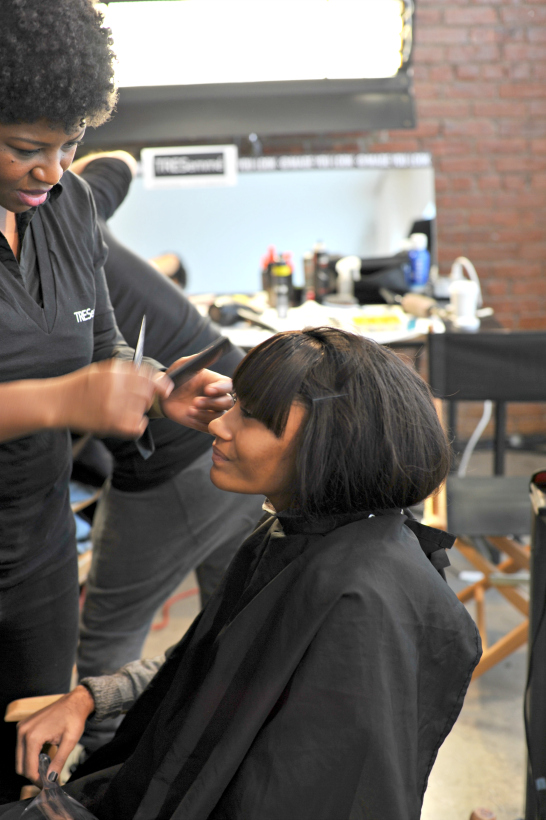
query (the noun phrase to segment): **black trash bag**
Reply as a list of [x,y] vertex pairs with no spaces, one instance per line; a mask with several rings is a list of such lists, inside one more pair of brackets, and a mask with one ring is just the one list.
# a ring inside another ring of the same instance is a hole
[[17,804],[7,813],[2,815],[2,820],[41,820],[45,819],[50,820],[98,820],[88,810],[64,791],[58,783],[49,781],[47,777],[47,771],[50,764],[50,758],[45,754],[39,754],[39,772],[43,786],[41,791],[24,809],[22,803]]

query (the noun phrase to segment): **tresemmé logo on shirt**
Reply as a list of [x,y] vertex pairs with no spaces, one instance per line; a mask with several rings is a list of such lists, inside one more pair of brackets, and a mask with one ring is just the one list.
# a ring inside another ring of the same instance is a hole
[[95,309],[89,308],[73,312],[76,317],[78,323],[90,320],[94,318],[95,313]]

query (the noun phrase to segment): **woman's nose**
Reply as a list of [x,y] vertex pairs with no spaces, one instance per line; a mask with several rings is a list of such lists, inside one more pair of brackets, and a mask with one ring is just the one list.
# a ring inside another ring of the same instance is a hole
[[60,159],[56,157],[42,161],[34,167],[32,171],[32,175],[37,181],[45,183],[52,186],[56,184],[63,177],[64,169]]
[[232,436],[229,423],[229,415],[231,410],[227,411],[221,416],[215,419],[209,423],[209,432],[216,437],[226,440],[230,440]]

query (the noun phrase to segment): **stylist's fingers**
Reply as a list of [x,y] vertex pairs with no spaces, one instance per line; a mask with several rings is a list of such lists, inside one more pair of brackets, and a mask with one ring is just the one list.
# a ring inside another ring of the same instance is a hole
[[93,364],[65,377],[66,385],[66,426],[79,430],[85,430],[101,435],[113,435],[125,438],[138,438],[145,431],[148,421],[144,415],[151,405],[156,392],[166,396],[172,388],[170,380],[162,374],[158,377],[157,371],[146,365],[137,369],[132,363],[114,359]]
[[153,380],[155,388],[155,392],[158,394],[160,399],[165,399],[170,395],[174,388],[174,384],[167,374],[161,371],[154,370]]
[[174,390],[167,400],[162,400],[162,408],[165,415],[172,420],[182,424],[204,432],[208,432],[208,423],[234,405],[230,392],[233,388],[231,379],[209,370],[205,369],[199,371],[190,379]]

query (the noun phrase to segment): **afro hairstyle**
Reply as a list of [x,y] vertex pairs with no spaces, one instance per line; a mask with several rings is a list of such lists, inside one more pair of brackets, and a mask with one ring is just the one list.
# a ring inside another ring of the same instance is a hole
[[0,0],[0,124],[29,123],[44,119],[54,125],[60,124],[68,134],[85,119],[87,125],[98,126],[108,119],[116,102],[111,31],[103,25],[103,17],[90,0]]

